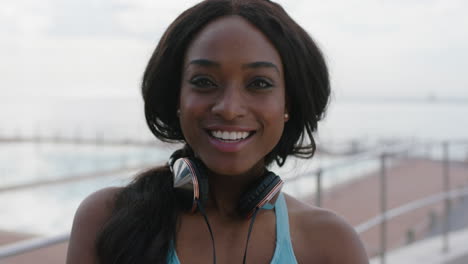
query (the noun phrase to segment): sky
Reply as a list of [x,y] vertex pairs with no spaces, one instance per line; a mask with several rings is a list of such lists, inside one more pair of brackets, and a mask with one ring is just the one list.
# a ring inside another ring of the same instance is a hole
[[[54,96],[63,97],[139,97],[139,85],[144,68],[161,35],[170,23],[184,10],[199,1],[109,0],[1,0],[0,13],[0,97],[29,97],[38,98]],[[468,15],[468,0],[282,0],[277,2],[314,38],[323,50],[330,68],[334,97],[371,98],[426,98],[432,96],[448,98],[468,98]]]

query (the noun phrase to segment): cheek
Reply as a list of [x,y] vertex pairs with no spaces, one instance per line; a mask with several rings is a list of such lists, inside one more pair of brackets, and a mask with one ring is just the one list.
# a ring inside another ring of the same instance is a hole
[[280,138],[283,132],[285,123],[284,116],[286,110],[284,100],[275,100],[267,105],[262,105],[264,106],[257,109],[262,112],[266,123],[266,129],[267,129],[266,133],[270,133],[274,137]]
[[193,114],[193,111],[199,111],[206,110],[211,105],[213,100],[212,96],[208,96],[205,94],[201,94],[194,91],[190,87],[182,86],[179,99],[179,109],[187,114]]
[[189,96],[188,97],[188,92],[186,87],[182,86],[181,89],[179,97],[179,102],[178,102],[180,111],[183,111],[193,103]]
[[193,114],[193,109],[196,108],[196,101],[191,98],[188,94],[186,89],[182,86],[180,95],[178,108],[180,112],[179,115],[179,122],[184,136],[187,140],[187,136],[189,136],[190,132],[188,129],[190,127],[190,123],[193,119],[190,114]]
[[180,109],[179,121],[181,129],[186,141],[191,141],[194,137],[196,138],[199,131],[197,130],[198,126],[197,124],[206,112],[207,106],[207,101],[193,93],[191,93],[186,89],[182,88],[180,97],[179,102],[179,111]]
[[182,87],[179,100],[179,106],[181,121],[188,115],[190,115],[194,113],[199,107],[200,109],[200,102],[201,102],[194,94],[189,92],[187,88]]
[[284,92],[280,97],[280,99],[276,102],[276,106],[274,118],[276,130],[277,132],[278,142],[283,132],[285,124],[285,114],[287,111],[286,106],[286,102]]

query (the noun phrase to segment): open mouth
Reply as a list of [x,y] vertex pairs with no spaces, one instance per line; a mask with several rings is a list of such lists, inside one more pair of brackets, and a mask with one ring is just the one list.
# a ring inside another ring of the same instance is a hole
[[250,132],[242,131],[225,131],[215,130],[217,131],[211,130],[213,131],[208,131],[208,132],[211,137],[224,142],[238,142],[246,139],[250,137],[254,134],[255,134],[255,131],[248,131]]

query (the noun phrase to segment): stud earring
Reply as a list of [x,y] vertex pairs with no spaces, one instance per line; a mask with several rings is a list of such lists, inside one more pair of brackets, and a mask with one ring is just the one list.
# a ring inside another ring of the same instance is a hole
[[179,118],[181,113],[180,110],[180,109],[178,109],[176,113]]
[[289,119],[289,114],[287,113],[285,113],[284,116],[285,121],[288,121]]

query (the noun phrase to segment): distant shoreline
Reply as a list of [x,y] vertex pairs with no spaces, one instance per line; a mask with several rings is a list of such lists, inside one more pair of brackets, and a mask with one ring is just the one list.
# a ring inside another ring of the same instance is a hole
[[[334,95],[332,101],[345,102],[376,103],[429,103],[442,104],[447,103],[468,104],[468,96],[462,96],[458,97],[450,96],[438,96],[434,95],[416,96],[371,96],[373,95],[365,96],[344,96]],[[18,101],[22,102],[30,100],[38,103],[45,102],[47,103],[51,101],[55,102],[58,101],[112,101],[116,102],[120,101],[125,102],[143,103],[141,97],[130,93],[128,96],[71,96],[51,95],[53,96],[46,95],[42,96],[22,95],[7,95],[9,94],[0,96],[0,102],[14,102]]]
[[459,98],[445,97],[337,97],[335,98],[337,101],[346,102],[373,103],[419,103],[442,104],[450,103],[451,104],[468,104],[468,98],[463,97]]

